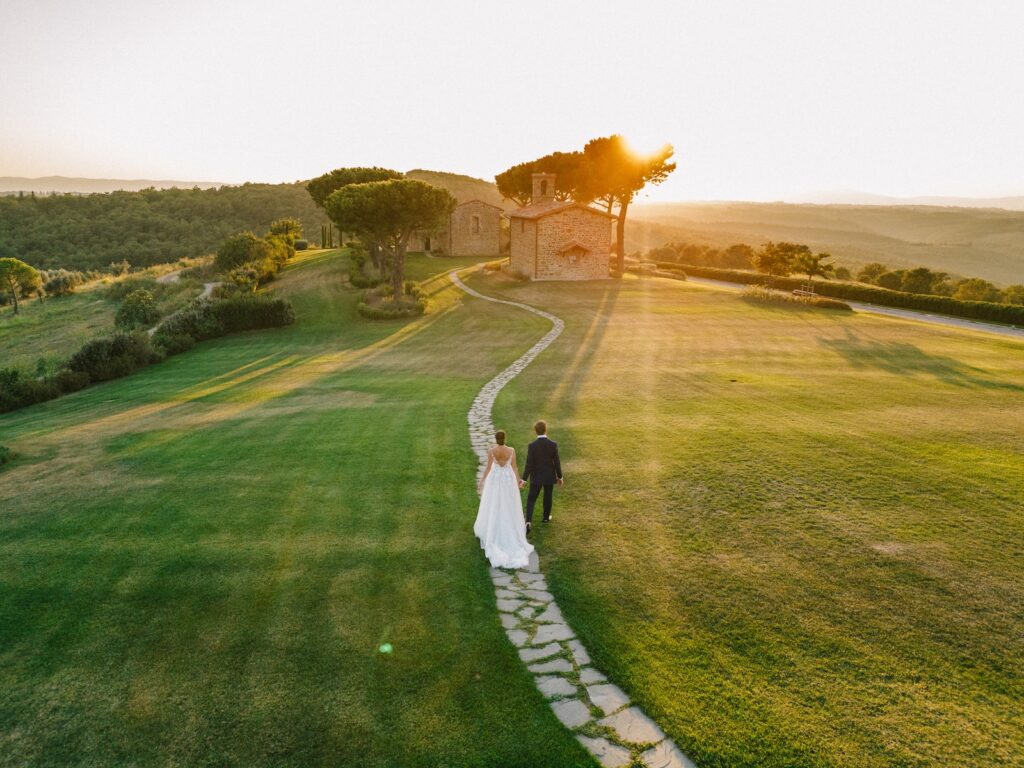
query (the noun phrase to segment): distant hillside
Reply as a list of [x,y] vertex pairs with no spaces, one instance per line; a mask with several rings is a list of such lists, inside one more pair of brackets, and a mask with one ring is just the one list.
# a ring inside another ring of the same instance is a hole
[[631,209],[631,220],[626,229],[627,251],[644,250],[675,240],[720,246],[743,242],[756,246],[767,240],[789,240],[809,244],[813,249],[831,252],[840,264],[855,267],[877,260],[895,268],[923,266],[961,276],[981,277],[999,284],[1024,283],[1024,212],[991,209],[912,206],[864,206],[761,203],[671,203],[667,204],[639,204]]
[[53,192],[82,194],[97,193],[105,193],[117,191],[137,191],[148,188],[165,189],[173,188],[188,189],[195,187],[206,189],[222,186],[221,182],[208,182],[137,179],[102,179],[54,176],[33,178],[4,176],[0,178],[0,194],[23,192],[28,193],[32,192],[45,194]]
[[809,196],[796,202],[800,203],[856,205],[883,205],[888,206],[901,205],[951,207],[968,208],[995,208],[1019,211],[1024,211],[1024,196],[1014,196],[981,198],[940,196],[896,197],[851,191],[841,191]]
[[98,194],[23,197],[0,197],[0,256],[14,256],[40,268],[63,267],[77,269],[98,268],[116,261],[127,260],[134,266],[144,266],[211,253],[227,236],[247,229],[262,234],[275,219],[294,216],[302,221],[307,236],[319,242],[320,225],[328,220],[314,204],[303,184],[290,184],[254,184],[206,189],[176,189]]
[[514,203],[503,200],[494,183],[468,176],[444,172],[417,169],[406,172],[407,177],[420,180],[446,189],[453,194],[460,203],[475,199],[498,206],[505,210],[510,210],[516,207]]

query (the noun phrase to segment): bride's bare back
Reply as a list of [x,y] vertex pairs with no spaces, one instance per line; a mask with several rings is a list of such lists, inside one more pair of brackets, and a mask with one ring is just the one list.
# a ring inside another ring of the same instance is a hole
[[507,465],[509,461],[514,459],[515,453],[514,449],[506,445],[497,445],[491,448],[490,454],[499,465],[503,467]]

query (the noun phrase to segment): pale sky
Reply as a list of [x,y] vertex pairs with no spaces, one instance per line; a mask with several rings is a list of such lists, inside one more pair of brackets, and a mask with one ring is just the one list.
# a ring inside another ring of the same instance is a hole
[[0,175],[165,178],[230,182],[303,180],[338,166],[365,165],[446,170],[489,179],[510,165],[553,151],[579,149],[588,138],[620,132],[641,148],[670,141],[676,147],[679,169],[650,199],[793,199],[823,191],[857,190],[881,194],[992,196],[1024,193],[1024,1],[970,1],[642,2],[347,1],[109,0],[0,0]]

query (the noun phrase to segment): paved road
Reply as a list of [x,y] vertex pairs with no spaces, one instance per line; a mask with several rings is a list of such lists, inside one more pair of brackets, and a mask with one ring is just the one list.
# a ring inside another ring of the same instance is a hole
[[[859,302],[846,301],[855,311],[880,315],[956,328],[976,331],[1024,340],[1024,328],[1013,326],[990,323],[962,318],[904,309],[887,307]],[[740,284],[704,278],[688,276],[687,282],[735,291],[741,291],[745,286]]]

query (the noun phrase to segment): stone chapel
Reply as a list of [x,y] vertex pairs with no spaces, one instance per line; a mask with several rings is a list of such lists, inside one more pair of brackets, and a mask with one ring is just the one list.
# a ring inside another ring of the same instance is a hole
[[583,280],[608,278],[611,255],[612,227],[614,216],[585,204],[555,199],[555,174],[533,173],[532,178],[532,194],[530,204],[509,213],[510,225],[510,265],[512,271],[535,280]]

